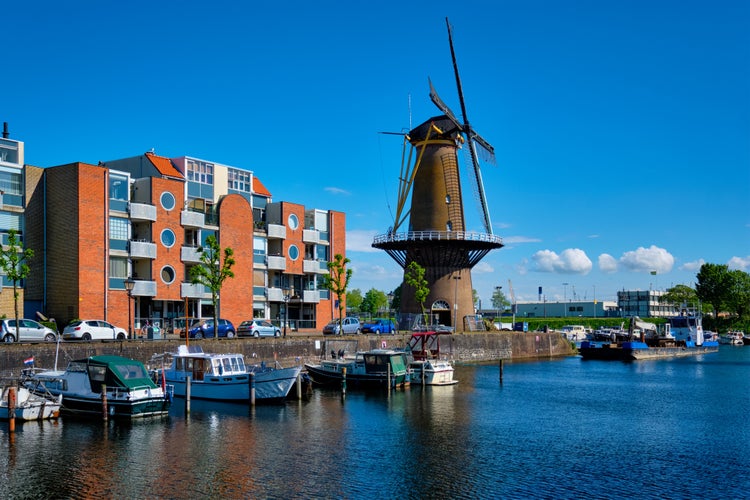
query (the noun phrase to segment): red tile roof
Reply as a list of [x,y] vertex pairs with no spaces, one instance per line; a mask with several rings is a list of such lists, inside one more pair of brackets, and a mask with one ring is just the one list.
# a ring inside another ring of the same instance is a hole
[[182,173],[176,169],[169,158],[162,157],[158,156],[151,152],[147,152],[146,155],[156,168],[162,175],[184,179],[184,177]]
[[259,195],[271,197],[271,193],[260,181],[257,176],[253,176],[253,193]]

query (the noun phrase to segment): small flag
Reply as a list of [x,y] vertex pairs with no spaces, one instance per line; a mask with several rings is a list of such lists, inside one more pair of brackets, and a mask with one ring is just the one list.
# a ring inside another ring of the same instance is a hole
[[34,358],[33,356],[24,360],[24,365],[33,365],[34,363]]

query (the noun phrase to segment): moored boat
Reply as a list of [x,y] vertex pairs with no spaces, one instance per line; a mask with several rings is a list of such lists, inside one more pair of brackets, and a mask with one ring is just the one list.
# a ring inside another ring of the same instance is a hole
[[174,387],[174,396],[186,397],[188,381],[190,377],[190,398],[220,401],[249,402],[251,395],[251,373],[253,374],[256,402],[271,402],[285,399],[296,382],[302,367],[268,367],[263,363],[251,366],[246,365],[242,354],[227,354],[205,353],[200,346],[179,345],[177,353],[165,353],[152,359],[152,363],[162,365],[153,370],[154,380],[163,380]]
[[54,370],[26,369],[22,371],[23,385],[36,394],[49,394],[62,397],[61,411],[63,415],[78,416],[103,416],[106,407],[106,414],[111,418],[131,419],[167,415],[170,403],[170,398],[165,387],[157,386],[150,377],[144,365],[139,361],[119,356],[109,355],[102,355],[71,361],[64,371]]
[[14,383],[5,385],[2,390],[2,400],[0,400],[0,420],[8,420],[11,416],[11,411],[9,403],[9,396],[12,388],[15,390],[15,396],[14,409],[12,414],[16,420],[25,421],[55,419],[59,416],[61,404],[61,397],[57,397],[47,394],[35,394],[21,384]]
[[450,336],[452,332],[433,331],[414,332],[409,341],[407,349],[411,356],[409,364],[410,383],[426,385],[451,385],[459,382],[453,378],[454,370],[452,362],[440,351],[440,336]]
[[407,352],[390,349],[372,349],[374,350],[356,352],[353,356],[341,352],[337,355],[333,351],[331,358],[323,359],[317,364],[304,364],[307,371],[314,383],[324,385],[339,385],[345,380],[354,387],[388,387],[389,382],[391,387],[405,385],[409,383]]
[[[718,351],[718,341],[704,339],[701,316],[684,313],[668,319],[662,332],[658,332],[655,325],[641,321],[637,318],[631,318],[628,340],[615,342],[601,343],[586,341],[582,342],[579,351],[583,359],[628,361],[689,356],[709,353]],[[638,339],[634,333],[636,329],[641,331]]]

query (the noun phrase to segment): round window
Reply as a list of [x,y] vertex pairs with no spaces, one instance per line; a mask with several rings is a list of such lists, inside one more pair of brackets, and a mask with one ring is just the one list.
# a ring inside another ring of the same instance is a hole
[[288,252],[289,258],[292,260],[297,260],[299,256],[299,250],[296,245],[290,245]]
[[296,230],[299,226],[299,222],[297,216],[294,214],[290,214],[288,217],[288,225],[292,230]]
[[173,194],[169,192],[163,192],[160,198],[160,201],[163,208],[168,211],[172,210],[175,206],[175,198]]
[[161,277],[164,283],[171,284],[175,279],[176,274],[174,269],[170,266],[166,266],[161,269]]
[[175,243],[176,239],[175,234],[172,230],[166,229],[161,232],[161,237],[160,237],[162,244],[166,247],[172,247]]

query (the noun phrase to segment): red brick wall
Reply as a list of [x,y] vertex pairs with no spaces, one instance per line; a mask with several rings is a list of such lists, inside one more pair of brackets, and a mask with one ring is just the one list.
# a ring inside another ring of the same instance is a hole
[[[78,233],[77,250],[79,256],[78,279],[79,284],[78,299],[78,316],[82,318],[90,318],[110,320],[107,313],[106,302],[108,287],[108,277],[106,273],[108,266],[108,220],[109,216],[107,199],[108,185],[108,169],[78,162],[77,167],[78,199],[78,220],[75,222],[79,229]],[[64,211],[64,205],[56,207],[50,206],[50,209]]]
[[[330,245],[329,249],[330,253],[329,258],[332,261],[335,255],[339,253],[346,257],[346,217],[344,212],[329,211],[329,235]],[[316,310],[317,328],[321,329],[334,318],[338,318],[338,310],[336,307],[337,296],[331,292],[330,295],[330,300],[322,301],[318,304]]]
[[[157,247],[156,258],[152,263],[152,279],[156,282],[157,292],[156,300],[181,301],[181,282],[191,280],[185,274],[185,267],[181,260],[181,248],[184,243],[184,229],[181,225],[181,211],[184,204],[184,183],[176,180],[153,177],[151,181],[151,202],[156,208],[156,221],[152,223],[152,237]],[[165,247],[160,240],[161,232],[166,229],[171,229],[176,236],[176,243],[171,247]],[[170,192],[175,198],[175,207],[168,211],[162,207],[160,199],[163,192]],[[161,270],[166,266],[171,266],[175,271],[175,280],[170,284],[165,283],[161,276]]]
[[222,249],[229,247],[233,250],[235,263],[232,269],[235,278],[229,278],[225,281],[220,294],[220,317],[230,320],[236,327],[241,321],[252,318],[253,314],[252,304],[253,268],[253,219],[252,212],[249,202],[242,196],[235,194],[231,194],[222,198],[219,204],[219,244]]

